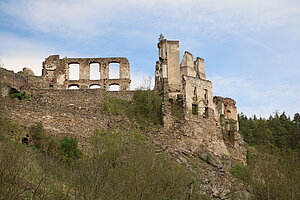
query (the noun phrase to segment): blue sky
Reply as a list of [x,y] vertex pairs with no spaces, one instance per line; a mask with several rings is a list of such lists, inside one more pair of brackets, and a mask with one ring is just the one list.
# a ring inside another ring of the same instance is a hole
[[181,56],[185,50],[205,59],[207,78],[213,81],[214,95],[227,96],[234,98],[237,102],[239,112],[243,112],[249,115],[255,114],[267,117],[276,110],[280,112],[285,111],[291,115],[300,111],[300,65],[298,59],[300,55],[300,0],[164,0],[112,0],[108,1],[96,0],[0,0],[0,57],[2,65],[8,69],[19,71],[24,67],[31,67],[37,75],[41,74],[42,61],[51,54],[58,54],[62,57],[108,57],[123,56],[128,58],[131,64],[132,89],[142,84],[143,79],[154,74],[154,68],[157,57],[157,40],[160,33],[164,34],[167,39],[180,40]]

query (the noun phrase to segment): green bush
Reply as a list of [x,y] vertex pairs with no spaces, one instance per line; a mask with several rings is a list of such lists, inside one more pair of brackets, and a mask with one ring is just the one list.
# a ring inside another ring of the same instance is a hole
[[251,173],[250,169],[246,167],[241,165],[242,164],[237,164],[236,166],[230,169],[230,173],[236,177],[246,182],[252,181],[251,180]]
[[178,118],[182,118],[184,115],[183,107],[182,106],[175,103],[172,103],[171,106],[171,114],[176,117]]
[[82,156],[82,152],[78,149],[78,143],[76,139],[74,138],[64,137],[64,138],[60,140],[60,144],[58,148],[58,152],[61,157],[63,161],[68,162],[70,162],[78,159]]
[[130,102],[126,100],[113,98],[109,98],[105,97],[103,103],[103,110],[108,113],[116,115],[127,114],[128,110],[129,105],[130,107]]
[[139,90],[134,93],[133,97],[133,101],[126,101],[128,100],[109,98],[105,97],[103,104],[103,110],[108,113],[116,115],[125,115],[130,118],[135,120],[144,128],[150,125],[157,124],[161,124],[162,120],[162,114],[161,110],[162,102],[161,98],[156,91],[146,90]]
[[158,95],[156,91],[148,90],[139,90],[134,93],[133,99],[133,103],[131,107],[130,114],[130,116],[134,118],[143,126],[147,126],[153,124],[161,124],[162,122],[162,110],[161,112],[162,106],[162,100],[160,96]]
[[198,104],[192,104],[192,114],[194,115],[198,115],[199,107],[198,109]]
[[16,98],[20,100],[29,99],[30,99],[30,96],[27,95],[25,91],[22,91],[22,92],[10,94],[11,99],[12,98]]
[[40,122],[38,123],[37,123],[29,127],[29,134],[31,137],[31,138],[33,145],[39,148],[41,148],[46,137],[45,135],[45,131],[42,123]]

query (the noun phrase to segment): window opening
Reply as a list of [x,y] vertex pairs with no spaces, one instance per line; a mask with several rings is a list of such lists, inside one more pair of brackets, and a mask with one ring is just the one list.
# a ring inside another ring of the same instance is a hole
[[118,63],[109,63],[109,79],[119,79],[120,77],[120,64]]
[[101,86],[97,84],[93,84],[92,86],[91,84],[89,88],[92,89],[97,89],[101,88]]
[[90,80],[100,80],[101,76],[100,78],[100,64],[98,63],[90,63]]
[[69,80],[79,80],[79,64],[77,63],[73,63],[69,64]]
[[72,89],[79,89],[79,85],[71,85],[67,88]]
[[119,91],[120,90],[120,86],[116,84],[111,85],[109,87],[109,91]]

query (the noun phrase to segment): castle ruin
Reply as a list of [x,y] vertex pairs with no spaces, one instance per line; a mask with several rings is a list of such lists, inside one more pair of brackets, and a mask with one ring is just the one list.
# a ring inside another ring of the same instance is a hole
[[[32,122],[43,121],[44,126],[62,133],[67,133],[64,121],[74,122],[74,136],[80,141],[86,141],[86,137],[101,124],[106,127],[111,127],[101,112],[96,112],[103,104],[103,99],[107,96],[111,98],[119,98],[131,101],[133,97],[134,91],[130,91],[130,64],[126,57],[102,58],[61,58],[57,55],[50,55],[43,63],[42,76],[35,76],[30,69],[24,68],[22,72],[16,74],[0,68],[0,88],[2,96],[7,98],[13,93],[24,91],[32,96],[32,101],[24,104],[18,103],[21,109],[13,114],[8,112],[12,119],[23,120],[26,125],[28,119],[22,116],[32,116]],[[171,41],[161,37],[158,44],[158,60],[155,66],[155,89],[163,100],[162,107],[163,125],[160,136],[165,135],[165,145],[173,146],[173,150],[180,149],[188,149],[191,155],[198,156],[204,152],[212,152],[217,156],[226,157],[239,162],[245,163],[246,153],[242,137],[239,133],[237,110],[234,99],[213,96],[211,81],[207,80],[205,72],[204,60],[198,56],[195,60],[191,53],[185,52],[180,64],[179,41]],[[119,63],[119,78],[109,77],[110,63]],[[77,81],[70,78],[70,67],[73,63],[79,65],[79,73]],[[96,80],[90,77],[92,63],[97,63],[99,67],[98,72],[99,76]],[[75,121],[79,118],[84,118],[81,122],[87,124],[86,115],[89,121],[96,120],[94,124],[78,127]],[[31,107],[24,110],[26,104],[36,107],[35,102],[44,112],[37,111]],[[110,91],[111,85],[119,85],[119,91]],[[181,117],[174,116],[174,107],[180,111]],[[71,90],[71,86],[76,86],[79,90]],[[99,89],[89,89],[96,84]],[[100,116],[91,118],[95,113]],[[66,109],[65,113],[60,113],[62,109]],[[79,114],[84,111],[84,115]]]
[[[108,90],[109,86],[114,85],[118,85],[121,91],[129,90],[130,86],[130,66],[127,58],[122,57],[108,58],[66,58],[60,59],[58,55],[50,55],[43,63],[43,68],[42,75],[44,79],[48,84],[46,88],[64,89],[68,89],[72,86],[76,86],[81,89],[85,89],[89,88],[94,85],[96,85],[103,89]],[[119,63],[119,79],[109,77],[109,65],[112,63]],[[70,77],[70,65],[75,64],[79,65],[79,80],[72,80]],[[99,76],[96,80],[91,80],[90,75],[90,65],[96,63],[99,65]]]
[[[228,199],[228,195],[239,188],[227,171],[237,163],[246,164],[246,147],[239,130],[236,104],[233,99],[213,96],[212,82],[206,79],[204,60],[198,56],[195,60],[191,53],[185,52],[180,63],[179,41],[171,41],[160,37],[158,44],[158,60],[155,66],[155,91],[162,97],[162,125],[153,126],[151,130],[143,132],[150,141],[157,145],[158,152],[162,151],[192,170],[199,170],[203,176],[203,182],[206,187],[205,191],[218,199]],[[3,112],[8,119],[23,126],[26,131],[29,127],[37,123],[42,123],[47,133],[60,138],[66,136],[78,139],[79,147],[87,151],[90,147],[90,141],[95,130],[99,128],[107,129],[126,126],[131,121],[123,115],[112,114],[104,110],[104,103],[113,99],[123,99],[130,103],[134,100],[135,91],[130,91],[130,65],[127,59],[123,57],[107,58],[61,58],[57,55],[50,55],[43,63],[42,76],[35,76],[31,69],[24,68],[22,72],[16,73],[0,68],[0,90]],[[115,78],[110,76],[110,63],[119,63],[119,76]],[[77,67],[77,79],[71,78],[70,67],[76,63]],[[15,141],[30,140],[24,135],[11,134],[15,137]],[[30,100],[20,100],[11,97],[15,95],[29,96]],[[95,62],[98,66],[96,79],[92,77],[95,71],[90,69]],[[119,85],[119,91],[111,91],[110,86]],[[90,89],[97,84],[98,89]],[[79,89],[71,89],[75,86]]]
[[155,90],[159,91],[164,98],[165,104],[178,104],[183,108],[185,119],[192,119],[196,118],[213,119],[217,125],[224,125],[226,130],[233,130],[233,132],[238,131],[238,120],[236,104],[234,100],[229,98],[224,98],[217,96],[213,97],[212,86],[212,82],[206,79],[206,76],[204,63],[204,59],[198,57],[194,60],[193,55],[186,51],[180,64],[180,56],[179,41],[172,41],[162,38],[158,44],[158,51],[159,59],[156,63],[155,78]]

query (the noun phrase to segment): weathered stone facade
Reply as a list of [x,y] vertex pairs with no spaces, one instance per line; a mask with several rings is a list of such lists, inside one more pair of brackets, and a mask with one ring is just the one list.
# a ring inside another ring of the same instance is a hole
[[[218,122],[223,115],[226,121],[233,120],[237,125],[237,109],[235,105],[235,101],[229,98],[213,98],[212,87],[212,82],[206,79],[204,63],[204,59],[197,57],[194,61],[193,55],[186,51],[184,54],[182,62],[180,64],[179,52],[179,41],[171,41],[164,39],[159,41],[158,45],[159,53],[159,61],[156,62],[156,68],[155,89],[162,93],[166,100],[174,102],[182,99],[186,119],[191,118],[191,115],[196,115],[200,117],[213,118]],[[237,131],[239,127],[236,125]]]
[[[48,84],[48,88],[67,89],[71,86],[77,86],[80,88],[89,88],[93,85],[97,85],[106,90],[112,85],[116,85],[120,86],[121,91],[125,90],[129,90],[130,86],[130,66],[128,61],[126,57],[103,58],[66,58],[60,59],[58,55],[50,55],[43,63],[43,71],[42,75]],[[109,63],[119,63],[120,67],[118,79],[114,78],[112,80],[109,76]],[[100,75],[99,80],[90,80],[90,64],[98,63],[100,67],[99,68]],[[69,66],[72,64],[79,64],[79,80],[70,80]]]
[[[165,128],[170,129],[176,125],[178,130],[173,130],[172,132],[182,131],[184,135],[189,135],[190,137],[184,137],[179,144],[182,149],[190,148],[192,152],[196,152],[200,145],[207,150],[219,156],[226,156],[245,163],[245,150],[243,140],[238,131],[239,130],[236,103],[233,99],[213,96],[212,87],[212,82],[206,79],[204,63],[204,59],[197,57],[195,60],[191,53],[185,51],[181,64],[179,56],[179,41],[171,41],[163,39],[158,42],[158,51],[159,59],[156,63],[155,89],[163,96],[163,120]],[[182,107],[183,119],[179,122],[172,114],[172,107],[175,105]],[[192,136],[193,140],[189,139]]]

